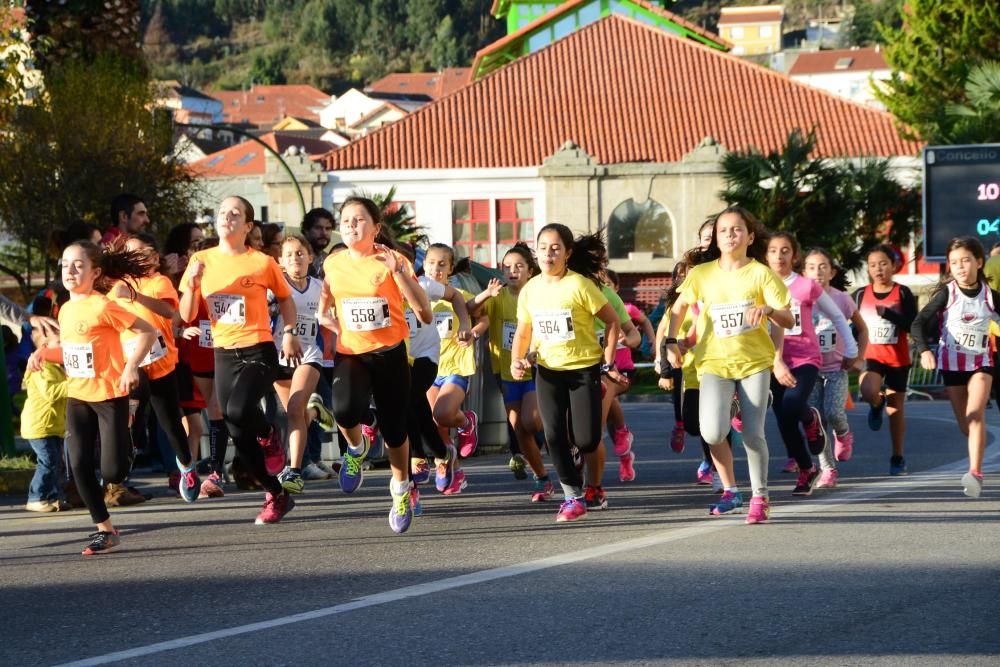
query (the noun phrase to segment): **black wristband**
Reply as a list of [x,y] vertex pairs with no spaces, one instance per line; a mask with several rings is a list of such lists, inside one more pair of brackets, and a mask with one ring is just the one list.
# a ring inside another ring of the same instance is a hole
[[665,345],[678,344],[678,341],[676,337],[668,337],[663,339],[663,344]]

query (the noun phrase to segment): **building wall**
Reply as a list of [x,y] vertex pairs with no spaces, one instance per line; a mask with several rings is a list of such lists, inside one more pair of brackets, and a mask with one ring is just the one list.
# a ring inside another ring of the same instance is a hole
[[[754,55],[775,53],[781,50],[782,26],[781,22],[770,22],[768,23],[753,23],[724,25],[719,27],[720,35],[734,44],[733,55]],[[770,36],[762,35],[770,29]]]
[[828,72],[824,73],[796,75],[791,77],[795,80],[867,106],[884,110],[884,106],[875,98],[874,89],[880,81],[888,80],[891,76],[891,70],[877,70],[873,71],[843,72]]

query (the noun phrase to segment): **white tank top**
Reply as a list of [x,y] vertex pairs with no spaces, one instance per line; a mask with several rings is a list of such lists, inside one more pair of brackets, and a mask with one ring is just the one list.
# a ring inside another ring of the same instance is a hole
[[[312,277],[308,277],[305,289],[300,291],[288,280],[293,301],[295,305],[297,318],[292,332],[298,337],[302,352],[302,358],[301,363],[321,363],[323,356],[319,341],[319,327],[316,315],[320,300],[322,282]],[[275,343],[279,353],[279,363],[284,366],[290,365],[281,353],[281,345],[285,324],[279,311],[273,320],[272,331]]]

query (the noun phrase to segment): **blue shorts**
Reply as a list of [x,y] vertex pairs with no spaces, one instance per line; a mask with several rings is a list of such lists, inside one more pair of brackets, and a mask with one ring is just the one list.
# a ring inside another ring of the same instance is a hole
[[446,384],[453,384],[461,387],[464,392],[468,392],[469,378],[465,376],[458,375],[454,375],[442,376],[438,376],[434,381],[432,386],[439,388]]
[[502,381],[502,392],[505,405],[521,401],[526,394],[537,391],[534,378],[526,381]]

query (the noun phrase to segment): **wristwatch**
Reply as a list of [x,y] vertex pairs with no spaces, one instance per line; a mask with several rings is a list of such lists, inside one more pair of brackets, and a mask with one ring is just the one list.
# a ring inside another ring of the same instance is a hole
[[613,371],[617,371],[616,364],[613,362],[609,364],[606,363],[601,365],[601,374],[607,374]]

